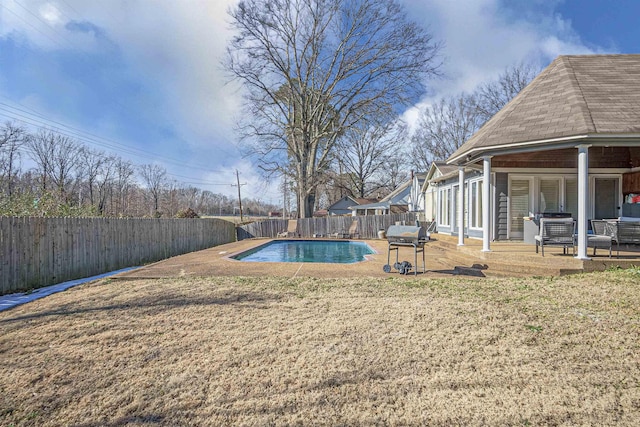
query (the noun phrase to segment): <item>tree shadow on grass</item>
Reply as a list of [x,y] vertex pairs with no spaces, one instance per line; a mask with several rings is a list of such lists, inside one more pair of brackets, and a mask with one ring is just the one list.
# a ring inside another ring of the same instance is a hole
[[73,427],[112,427],[136,425],[173,425],[171,424],[165,424],[168,422],[163,415],[148,414],[146,415],[140,415],[128,416],[117,419],[110,422],[97,422],[74,424]]
[[482,277],[487,277],[482,271],[488,269],[487,265],[474,264],[470,267],[462,266],[456,266],[451,270],[431,270],[432,272],[444,274],[459,275],[465,276]]
[[106,311],[122,311],[132,309],[156,309],[160,308],[167,309],[195,306],[215,306],[238,305],[250,308],[262,308],[269,303],[282,300],[282,295],[254,292],[242,292],[221,296],[198,296],[192,297],[169,295],[148,296],[144,298],[125,303],[106,305],[83,307],[76,304],[68,304],[57,309],[53,310],[38,312],[26,315],[6,318],[0,320],[0,324],[45,318],[55,316],[64,316]]

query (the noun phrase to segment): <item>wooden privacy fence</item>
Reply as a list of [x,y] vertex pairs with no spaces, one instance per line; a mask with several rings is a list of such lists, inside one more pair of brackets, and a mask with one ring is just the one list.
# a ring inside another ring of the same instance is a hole
[[266,220],[247,224],[237,227],[237,239],[238,241],[251,238],[260,237],[276,237],[278,233],[286,231],[288,226],[288,220],[280,219],[269,219],[271,220]]
[[[405,213],[403,214],[377,215],[361,216],[342,216],[319,218],[306,218],[297,220],[297,233],[299,237],[310,238],[316,235],[327,236],[332,233],[347,232],[350,228],[353,221],[358,220],[358,231],[360,238],[367,239],[378,238],[378,231],[382,229],[386,230],[389,226],[399,222],[409,225],[415,225],[417,218],[417,213]],[[288,220],[269,220],[252,223],[238,227],[238,240],[260,237],[263,238],[273,238],[277,237],[277,233],[287,230],[287,226]]]
[[181,254],[235,241],[235,227],[233,223],[218,219],[148,219],[0,217],[0,294],[41,287],[70,280],[91,276],[127,267],[145,264]]

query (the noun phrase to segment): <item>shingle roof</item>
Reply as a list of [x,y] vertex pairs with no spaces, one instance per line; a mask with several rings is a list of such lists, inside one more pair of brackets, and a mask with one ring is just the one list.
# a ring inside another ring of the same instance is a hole
[[378,199],[370,198],[356,198],[355,201],[356,201],[358,205],[362,205],[367,204],[374,203],[378,201]]
[[439,170],[442,175],[446,175],[447,174],[458,170],[457,166],[453,165],[449,165],[443,162],[435,162],[436,166]]
[[640,54],[627,55],[595,55],[559,56],[511,101],[492,118],[448,159],[449,164],[472,152],[476,155],[480,152],[505,145],[585,135],[618,134],[640,134]]

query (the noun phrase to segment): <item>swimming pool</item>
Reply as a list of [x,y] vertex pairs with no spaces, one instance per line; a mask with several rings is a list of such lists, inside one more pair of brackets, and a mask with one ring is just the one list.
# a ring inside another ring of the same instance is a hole
[[232,257],[234,259],[247,262],[306,262],[329,263],[341,263],[346,264],[359,262],[366,260],[365,256],[376,253],[370,246],[363,242],[343,241],[309,240],[276,240],[268,243],[238,254]]

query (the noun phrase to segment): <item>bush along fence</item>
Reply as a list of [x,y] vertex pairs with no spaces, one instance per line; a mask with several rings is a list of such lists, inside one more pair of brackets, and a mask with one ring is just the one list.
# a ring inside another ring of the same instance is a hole
[[156,261],[170,257],[235,241],[235,225],[221,219],[147,219],[0,217],[0,294],[4,294],[32,289]]
[[[378,238],[378,231],[386,229],[397,222],[408,225],[416,225],[417,213],[404,213],[400,214],[357,216],[342,216],[319,218],[297,219],[296,233],[297,237],[309,238],[316,237],[327,237],[334,233],[344,233],[349,231],[353,221],[357,221],[357,231],[361,239],[369,239]],[[276,238],[277,234],[287,230],[288,220],[277,219],[279,220],[267,220],[239,226],[237,230],[238,240],[253,238]]]

